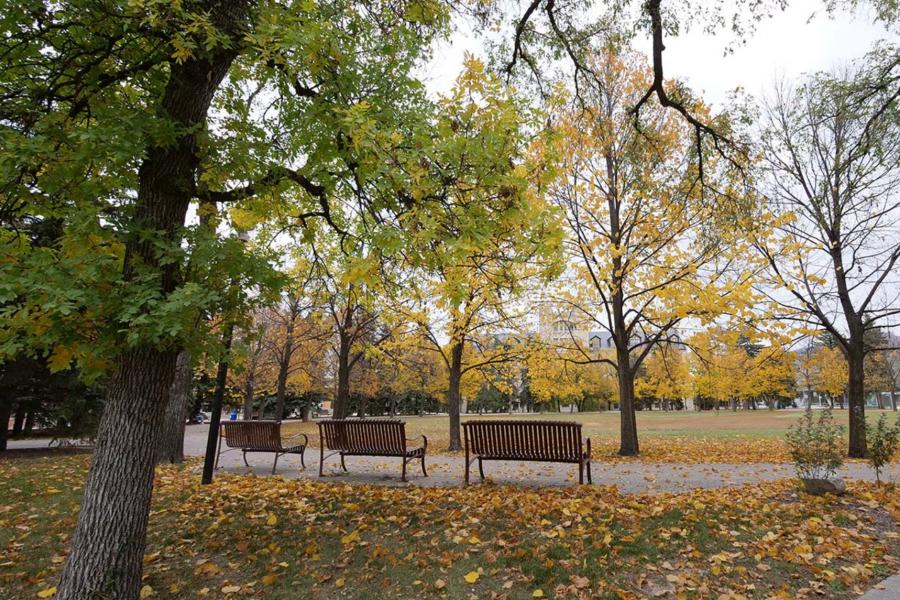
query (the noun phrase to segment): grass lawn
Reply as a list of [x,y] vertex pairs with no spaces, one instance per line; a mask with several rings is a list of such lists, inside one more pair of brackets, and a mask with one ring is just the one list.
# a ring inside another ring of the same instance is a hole
[[[700,412],[688,411],[637,411],[637,423],[642,453],[641,460],[660,462],[723,462],[728,463],[789,462],[790,458],[783,439],[788,427],[800,418],[802,412],[795,410],[770,410],[740,411],[721,410]],[[589,412],[585,413],[556,413],[474,416],[463,416],[462,421],[479,418],[500,419],[542,419],[578,421],[583,424],[584,435],[591,437],[596,456],[602,460],[620,460],[616,455],[619,442],[619,412]],[[448,418],[445,414],[424,416],[405,416],[408,436],[427,435],[429,442],[429,453],[443,453],[449,445]],[[315,422],[303,423],[285,424],[285,432],[303,432],[310,436],[312,445],[318,446],[318,429]],[[899,415],[890,411],[868,410],[868,421],[874,422],[881,413],[887,413],[891,419]],[[845,410],[834,410],[835,421],[846,426],[849,413]]]
[[[485,485],[451,489],[395,488],[222,475],[213,486],[200,487],[196,461],[184,468],[166,467],[158,471],[145,566],[145,598],[360,598],[684,598],[850,598],[900,567],[900,494],[894,489],[854,482],[848,497],[813,498],[801,493],[788,481],[731,489],[651,496],[624,496],[598,486],[537,489]],[[0,598],[28,599],[54,586],[74,523],[88,456],[0,459]]]

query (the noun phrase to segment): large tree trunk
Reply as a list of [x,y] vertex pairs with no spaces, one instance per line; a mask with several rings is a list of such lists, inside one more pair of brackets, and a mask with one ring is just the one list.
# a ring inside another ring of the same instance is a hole
[[183,348],[177,356],[175,373],[169,391],[169,400],[167,404],[157,451],[157,463],[167,463],[176,464],[184,461],[184,444],[185,426],[191,407],[191,390],[193,362],[191,352]]
[[27,412],[26,407],[24,402],[19,402],[15,411],[12,431],[12,435],[16,436],[22,433]]
[[620,443],[619,456],[636,456],[640,453],[637,431],[634,392],[634,378],[628,363],[628,357],[623,358],[620,355],[617,372],[620,400]]
[[624,316],[624,302],[620,286],[613,298],[613,317],[616,352],[617,374],[620,403],[620,443],[619,456],[636,456],[640,452],[637,432],[634,381],[636,366],[632,369],[627,331]]
[[[176,364],[177,352],[139,344],[121,353],[116,360],[116,371],[107,389],[106,400],[79,516],[59,585],[58,600],[92,600],[96,598],[136,599],[139,593],[158,438]],[[179,136],[162,146],[149,146],[138,173],[138,191],[132,218],[132,234],[126,243],[123,280],[132,281],[138,268],[143,272],[154,269],[160,274],[158,291],[164,298],[173,292],[181,281],[178,263],[160,260],[158,247],[178,247],[200,160],[198,138],[205,124],[210,102],[235,57],[235,50],[216,48],[206,56],[170,64],[169,77],[158,113],[173,124]],[[240,35],[235,23],[245,19],[247,4],[237,1],[226,6],[211,7],[214,24],[234,35]]]
[[462,451],[461,428],[461,395],[460,386],[462,374],[462,361],[464,342],[460,341],[453,344],[450,353],[450,358],[447,397],[449,418],[449,451]]
[[337,386],[335,400],[333,410],[333,417],[336,419],[345,419],[347,415],[348,410],[350,387],[350,339],[341,333],[339,340],[337,374]]
[[279,370],[277,378],[275,415],[275,419],[279,421],[284,419],[285,408],[286,386],[293,350],[293,337],[294,323],[292,318],[288,320],[286,331],[286,337],[279,363]]
[[59,598],[85,600],[96,598],[134,599],[138,597],[153,482],[156,449],[177,356],[176,352],[161,352],[146,346],[139,346],[119,356],[116,373],[110,383],[82,503],[68,558],[60,584]]
[[245,395],[243,409],[243,420],[252,420],[253,416],[253,405],[255,390],[254,372],[250,371],[247,375],[247,380],[245,386]]
[[0,451],[7,450],[8,429],[8,425],[11,414],[11,405],[4,401],[0,400]]
[[897,404],[896,394],[896,390],[892,390],[890,396],[891,401],[892,409],[895,413],[898,409]]
[[847,353],[849,379],[848,384],[849,428],[849,447],[848,456],[852,458],[865,458],[867,453],[866,438],[864,379],[864,354],[860,348]]

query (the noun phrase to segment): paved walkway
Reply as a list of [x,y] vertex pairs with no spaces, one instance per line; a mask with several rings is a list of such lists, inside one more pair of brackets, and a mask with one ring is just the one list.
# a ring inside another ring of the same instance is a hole
[[[615,485],[622,493],[640,493],[681,492],[693,489],[734,486],[751,482],[775,480],[794,476],[793,467],[787,464],[679,464],[635,462],[611,464],[596,461],[592,467],[594,484]],[[492,461],[485,463],[485,475],[496,483],[513,483],[518,485],[547,486],[571,485],[577,482],[577,466],[565,464]],[[345,458],[349,473],[341,471],[339,457],[335,456],[325,460],[325,478],[330,481],[400,486],[401,462],[400,458],[358,457]],[[417,460],[408,465],[408,484],[433,487],[462,485],[465,460],[460,456],[430,455],[425,459],[429,477],[423,477]],[[248,454],[249,468],[245,466],[239,451],[223,452],[220,462],[221,471],[270,475],[273,456],[266,454]],[[301,471],[299,457],[291,455],[280,457],[276,474],[289,478],[318,478],[319,448],[309,448],[305,455],[306,469]],[[204,425],[188,426],[185,441],[185,453],[190,456],[202,456],[205,451],[208,427]],[[852,479],[874,479],[874,474],[867,464],[851,463],[841,468],[840,475]],[[10,441],[9,448],[47,447],[47,440]],[[885,475],[888,480],[900,480],[900,465],[894,463]],[[476,463],[471,470],[472,482],[480,481]]]
[[877,584],[869,591],[859,598],[859,600],[900,600],[900,574],[888,578]]

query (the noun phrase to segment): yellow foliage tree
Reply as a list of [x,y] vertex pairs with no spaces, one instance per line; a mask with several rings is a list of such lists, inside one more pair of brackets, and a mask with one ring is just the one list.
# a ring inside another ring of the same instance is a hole
[[642,99],[654,75],[638,54],[606,51],[591,64],[597,78],[589,92],[582,92],[588,103],[559,115],[557,149],[565,175],[551,187],[551,197],[564,213],[570,267],[561,287],[561,301],[578,313],[578,318],[612,335],[614,356],[595,359],[617,369],[621,414],[620,455],[636,455],[639,451],[634,401],[634,382],[638,369],[655,347],[679,342],[677,327],[686,318],[708,321],[743,305],[743,298],[750,293],[750,269],[737,269],[738,262],[748,256],[746,241],[741,238],[742,220],[747,218],[745,195],[721,161],[705,160],[702,177],[693,159],[695,136],[678,115],[647,103],[642,108],[639,129],[631,109]]

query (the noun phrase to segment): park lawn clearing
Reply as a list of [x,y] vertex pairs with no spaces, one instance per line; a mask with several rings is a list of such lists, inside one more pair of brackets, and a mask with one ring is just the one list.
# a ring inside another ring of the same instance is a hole
[[[793,480],[679,494],[621,495],[613,487],[585,486],[545,489],[488,485],[454,488],[385,487],[219,474],[213,486],[200,487],[197,460],[185,466],[158,468],[145,563],[144,598],[589,598],[814,598],[851,598],[900,567],[900,496],[896,489],[854,481],[849,496],[817,498],[799,492]],[[50,597],[74,526],[88,459],[85,455],[0,460],[0,597],[14,599]]]
[[[762,409],[733,411],[637,411],[641,453],[639,457],[619,457],[619,412],[497,414],[480,416],[464,415],[462,421],[477,419],[555,420],[580,422],[583,426],[583,435],[591,437],[594,459],[598,462],[635,462],[698,464],[703,463],[755,464],[788,463],[792,461],[783,435],[804,414],[796,409],[771,411]],[[410,439],[422,435],[428,436],[428,454],[449,454],[449,421],[446,415],[400,416],[406,423],[406,432]],[[318,448],[318,426],[313,422],[288,422],[283,425],[283,434],[288,435],[300,432],[308,434],[311,448]],[[898,415],[890,411],[868,410],[867,419],[874,424],[880,414],[886,413],[892,421]],[[847,426],[847,411],[834,410],[835,422]]]

